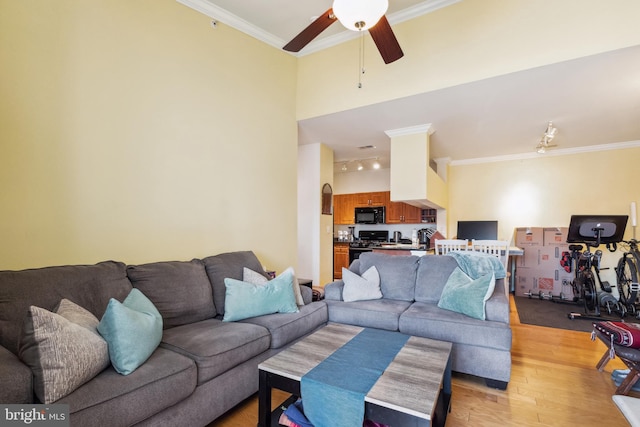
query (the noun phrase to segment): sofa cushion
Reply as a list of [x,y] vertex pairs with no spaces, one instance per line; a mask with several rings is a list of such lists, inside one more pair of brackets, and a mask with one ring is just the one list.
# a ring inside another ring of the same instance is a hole
[[160,347],[169,349],[194,360],[198,368],[198,384],[201,384],[219,375],[269,349],[270,343],[270,336],[267,329],[253,324],[236,322],[224,322],[218,319],[208,319],[203,321],[165,330]]
[[34,402],[33,381],[33,374],[30,368],[25,365],[17,356],[4,347],[0,347],[0,402],[7,404],[21,404]]
[[485,320],[486,316],[485,308],[486,302],[493,293],[495,286],[495,277],[493,273],[487,274],[474,280],[465,274],[460,268],[456,268],[450,276],[444,288],[439,302],[438,307],[464,314],[477,319]]
[[199,259],[186,262],[181,261],[159,262],[127,267],[127,273],[134,287],[140,289],[145,296],[151,300],[163,317],[164,328],[168,328],[202,320],[215,316],[215,309],[210,284],[203,264]]
[[415,294],[415,301],[431,303],[438,303],[443,289],[449,277],[453,271],[458,265],[454,258],[446,256],[424,256],[420,258],[417,272]]
[[133,289],[122,303],[114,299],[110,300],[108,307],[98,326],[98,330],[108,343],[109,356],[112,364],[116,371],[123,375],[129,375],[145,362],[157,347],[162,337],[162,317],[151,301],[138,289]]
[[98,321],[92,314],[67,300],[62,300],[57,314],[35,306],[31,306],[25,319],[19,354],[24,363],[31,368],[33,375],[34,392],[41,402],[47,404],[54,402],[70,393],[97,375],[109,365],[107,342],[95,331]]
[[238,280],[242,280],[244,266],[252,270],[266,275],[259,261],[253,252],[249,251],[239,251],[220,254],[202,259],[205,266],[207,274],[213,290],[213,298],[218,315],[224,316],[226,287],[225,288],[224,278],[232,278]]
[[268,314],[279,313],[296,313],[298,311],[293,290],[293,277],[290,272],[286,272],[265,284],[261,285],[257,285],[229,278],[225,279],[226,292],[225,301],[225,313],[222,321],[235,321]]
[[56,403],[68,404],[73,426],[117,425],[122,426],[134,425],[183,400],[195,391],[197,379],[197,369],[194,362],[188,358],[166,349],[158,348],[145,363],[130,375],[122,376],[110,367],[72,393]]
[[250,323],[261,326],[267,329],[271,336],[271,341],[270,348],[277,349],[282,347],[311,332],[320,326],[326,324],[328,320],[328,316],[327,307],[324,301],[317,301],[298,308],[300,312],[291,314],[273,314],[250,318],[240,322]]
[[364,300],[382,299],[382,293],[380,287],[380,277],[375,265],[366,270],[362,275],[358,275],[343,267],[342,270],[342,279],[344,283],[343,295],[342,296],[343,300],[349,302]]
[[367,252],[360,256],[360,275],[374,265],[380,274],[380,284],[383,297],[386,299],[406,301],[414,301],[415,291],[416,273],[420,257],[414,256],[395,256],[371,252]]
[[485,320],[478,320],[462,314],[440,308],[436,304],[415,302],[400,316],[399,329],[401,333],[450,342],[498,349],[507,351],[511,349],[511,330],[508,324]]
[[330,300],[325,299],[328,309],[329,321],[333,322],[349,324],[358,326],[397,331],[400,316],[411,304],[411,302],[384,298],[379,300],[373,300],[353,302],[349,302]]
[[99,319],[103,314],[110,298],[124,299],[132,287],[126,275],[125,264],[111,261],[107,261],[92,265],[61,266],[17,271],[0,271],[0,344],[17,355],[23,322],[29,308],[32,305],[51,311],[55,310],[63,297],[86,309]]

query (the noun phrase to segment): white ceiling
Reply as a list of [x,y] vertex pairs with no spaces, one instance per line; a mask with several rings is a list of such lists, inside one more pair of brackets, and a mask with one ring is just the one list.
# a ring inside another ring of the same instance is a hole
[[[510,155],[535,155],[534,150],[550,120],[559,131],[553,142],[558,144],[556,151],[596,149],[606,144],[640,144],[640,46],[620,50],[537,68],[333,114],[299,121],[299,144],[322,142],[333,149],[336,162],[378,156],[384,167],[388,165],[390,140],[383,131],[430,123],[435,132],[431,137],[431,154],[433,158],[448,158],[455,161]],[[311,19],[331,7],[332,0],[308,0],[302,1],[280,0],[177,0],[191,7],[248,33],[275,46],[282,46],[309,24]],[[391,24],[443,7],[459,0],[391,0],[387,16]],[[336,23],[301,52],[317,50],[352,35]],[[358,146],[374,145],[376,149],[360,150]]]

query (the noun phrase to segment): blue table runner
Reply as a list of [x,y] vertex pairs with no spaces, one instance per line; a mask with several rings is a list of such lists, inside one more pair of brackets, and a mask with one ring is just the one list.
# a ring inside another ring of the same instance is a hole
[[410,337],[397,332],[373,329],[365,329],[301,378],[301,393],[306,417],[315,427],[362,426],[364,419],[364,398]]

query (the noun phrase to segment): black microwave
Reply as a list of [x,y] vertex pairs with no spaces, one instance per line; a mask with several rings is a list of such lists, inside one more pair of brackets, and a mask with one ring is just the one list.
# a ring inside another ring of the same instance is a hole
[[385,223],[385,207],[356,207],[355,210],[355,224],[378,224]]

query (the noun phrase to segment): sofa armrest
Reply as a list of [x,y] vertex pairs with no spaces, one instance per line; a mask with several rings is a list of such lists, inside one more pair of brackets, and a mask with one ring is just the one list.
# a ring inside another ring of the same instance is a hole
[[20,361],[18,357],[4,347],[0,346],[0,402],[4,404],[14,404],[33,403],[33,377],[31,369]]
[[299,285],[302,297],[303,300],[305,305],[309,304],[312,302],[313,298],[313,292],[311,288],[307,286],[301,285]]
[[510,324],[509,299],[505,291],[504,282],[505,284],[505,279],[497,279],[493,295],[487,300],[485,308],[486,312],[486,320],[500,322]]
[[343,300],[342,295],[344,286],[344,282],[342,280],[338,280],[328,284],[324,288],[324,292],[325,300],[334,300],[341,301]]

